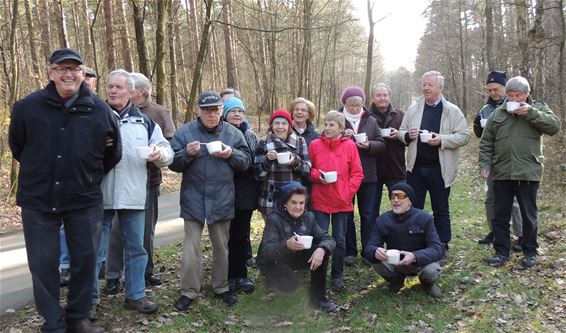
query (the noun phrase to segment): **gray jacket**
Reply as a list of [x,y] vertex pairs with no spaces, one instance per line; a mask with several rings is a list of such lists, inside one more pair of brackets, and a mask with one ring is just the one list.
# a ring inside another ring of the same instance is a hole
[[[179,128],[172,139],[171,145],[175,153],[174,162],[168,167],[173,171],[183,173],[180,195],[181,211],[180,216],[184,219],[210,224],[220,221],[231,220],[234,216],[235,189],[234,184],[234,173],[246,170],[251,164],[251,154],[243,135],[238,129],[222,121],[214,131],[209,132],[199,119],[194,121]],[[219,141],[232,148],[232,155],[227,160],[209,155],[205,146],[201,146],[200,152],[195,156],[189,156],[186,151],[187,144],[194,141],[204,143]]]

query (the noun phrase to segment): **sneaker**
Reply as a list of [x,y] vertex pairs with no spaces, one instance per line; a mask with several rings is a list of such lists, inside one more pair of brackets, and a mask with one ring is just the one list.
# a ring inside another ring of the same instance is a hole
[[236,279],[228,279],[228,283],[229,291],[233,293],[234,293],[238,292],[240,287],[236,281]]
[[432,283],[421,281],[421,285],[423,289],[424,289],[426,293],[435,298],[439,298],[443,295],[439,286],[436,282]]
[[103,261],[101,267],[101,268],[98,275],[98,279],[101,280],[105,279],[106,263],[106,261]]
[[336,306],[326,297],[324,297],[318,300],[315,300],[311,302],[312,306],[321,310],[328,313],[335,312],[336,310]]
[[519,237],[515,244],[512,246],[512,250],[515,252],[521,252],[523,251],[522,244],[522,237]]
[[60,272],[60,286],[68,286],[70,282],[71,275],[70,274],[70,270],[67,268],[62,268]]
[[354,256],[346,256],[344,259],[344,263],[345,265],[350,267],[354,266],[354,265],[356,261],[356,257]]
[[509,259],[510,258],[500,255],[494,255],[493,257],[486,259],[486,263],[491,266],[496,267],[500,267],[504,265]]
[[246,293],[252,293],[255,289],[255,287],[253,283],[249,278],[245,277],[244,278],[240,278],[236,279],[236,284],[237,284],[239,288],[238,289]]
[[145,281],[146,285],[155,286],[160,285],[163,283],[162,281],[157,275],[153,274],[149,274],[145,275]]
[[81,320],[76,320],[68,322],[67,321],[67,325],[66,332],[71,333],[101,333],[105,331],[102,328],[94,326],[88,319],[79,319]]
[[493,243],[494,237],[492,232],[488,233],[483,239],[479,239],[477,242],[482,245],[489,245]]
[[522,266],[525,268],[529,268],[535,266],[537,263],[536,257],[534,256],[524,256],[521,261]]
[[192,303],[193,301],[194,300],[184,295],[183,295],[178,298],[174,304],[174,306],[177,310],[182,311],[186,311]]
[[103,290],[104,293],[108,295],[115,295],[119,292],[120,288],[120,280],[118,279],[107,279],[106,281],[106,285]]
[[136,300],[132,300],[128,299],[125,300],[125,307],[126,309],[135,310],[143,314],[149,314],[155,312],[158,308],[158,306],[146,296],[140,299]]
[[237,297],[229,291],[228,291],[218,294],[215,293],[215,297],[218,298],[222,299],[224,302],[230,306],[233,306],[237,301]]
[[336,291],[342,291],[345,287],[343,281],[344,280],[340,277],[338,278],[333,278],[332,284],[332,288]]

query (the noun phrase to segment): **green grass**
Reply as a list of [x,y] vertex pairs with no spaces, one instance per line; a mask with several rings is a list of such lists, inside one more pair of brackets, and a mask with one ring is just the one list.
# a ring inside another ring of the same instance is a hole
[[[562,230],[566,224],[564,217],[564,207],[544,202],[539,211],[539,265],[533,269],[525,270],[520,267],[520,255],[514,254],[510,263],[503,268],[495,269],[484,264],[483,259],[493,254],[492,250],[475,242],[488,231],[484,216],[483,184],[476,176],[476,166],[463,164],[460,168],[459,178],[453,187],[450,200],[453,238],[450,249],[450,260],[439,280],[444,296],[438,300],[432,299],[422,291],[416,279],[408,280],[403,290],[397,296],[382,290],[384,282],[374,271],[359,260],[355,266],[345,268],[346,291],[338,293],[329,292],[331,300],[337,304],[339,311],[333,315],[310,309],[305,286],[292,294],[277,293],[272,297],[266,297],[258,269],[251,269],[249,275],[256,283],[257,290],[252,294],[240,294],[236,306],[230,308],[214,297],[210,285],[210,269],[211,251],[206,231],[202,241],[205,250],[204,289],[201,295],[186,313],[180,313],[171,306],[179,294],[179,273],[181,242],[157,250],[157,273],[167,282],[163,286],[153,287],[148,294],[161,306],[156,314],[147,316],[123,310],[123,295],[102,298],[99,324],[109,330],[156,332],[454,332],[492,332],[496,331],[551,332],[566,332],[566,323],[563,313],[566,306],[564,289],[566,273],[565,243]],[[37,330],[41,322],[30,307],[0,318],[0,328],[14,327],[25,332]],[[256,251],[260,241],[263,222],[257,213],[253,218],[252,239]],[[382,211],[390,206],[384,194]],[[309,280],[305,274],[305,285]]]

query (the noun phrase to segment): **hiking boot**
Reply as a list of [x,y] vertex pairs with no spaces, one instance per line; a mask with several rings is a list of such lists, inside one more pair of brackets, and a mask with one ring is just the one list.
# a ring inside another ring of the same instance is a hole
[[228,279],[228,283],[229,289],[230,292],[235,293],[239,291],[239,286],[235,279]]
[[354,256],[346,256],[344,259],[344,263],[345,265],[350,267],[354,266],[354,265],[356,261],[356,257]]
[[94,326],[88,319],[79,319],[81,320],[76,320],[67,322],[67,326],[66,331],[68,333],[101,333],[105,331],[102,328]]
[[155,312],[158,308],[157,304],[156,304],[150,300],[150,299],[146,296],[140,299],[136,300],[132,300],[128,299],[125,300],[125,307],[126,309],[135,310],[143,314],[149,314]]
[[336,311],[336,307],[326,296],[316,300],[312,300],[311,303],[312,306],[321,310],[328,313],[334,312]]
[[389,283],[384,286],[384,290],[385,289],[390,292],[395,294],[399,292],[404,286],[404,283],[402,282],[400,283]]
[[515,244],[512,246],[512,250],[515,252],[522,252],[523,248],[522,247],[522,237],[519,237]]
[[494,255],[493,257],[486,259],[486,263],[491,266],[496,267],[500,267],[506,264],[506,263],[509,259],[510,258],[500,255]]
[[342,291],[345,287],[342,277],[337,277],[339,278],[333,278],[332,284],[332,288],[336,291],[338,292]]
[[439,298],[443,295],[439,286],[436,282],[432,283],[421,281],[421,285],[425,292],[431,296],[435,298]]
[[153,274],[149,274],[145,275],[145,281],[146,285],[155,286],[160,285],[163,283],[162,281],[157,275]]
[[230,306],[233,306],[237,301],[237,297],[229,291],[228,291],[218,294],[215,293],[215,297],[218,298],[222,299],[224,302]]
[[68,286],[70,282],[70,279],[71,277],[69,268],[62,268],[60,272],[60,286]]
[[236,283],[238,287],[238,289],[246,293],[251,293],[255,290],[255,286],[254,285],[249,278],[245,277],[244,278],[240,278],[236,279]]
[[489,232],[483,239],[479,239],[477,242],[482,245],[489,245],[493,243],[494,237],[492,232]]
[[523,257],[521,261],[521,265],[525,268],[529,268],[535,266],[537,263],[536,257],[534,256],[529,256],[527,255]]
[[115,295],[119,292],[120,288],[120,280],[118,279],[107,279],[106,281],[106,285],[103,290],[104,293],[108,295]]
[[193,301],[194,300],[184,295],[183,295],[178,298],[174,304],[174,306],[177,310],[182,311],[186,311],[192,303]]

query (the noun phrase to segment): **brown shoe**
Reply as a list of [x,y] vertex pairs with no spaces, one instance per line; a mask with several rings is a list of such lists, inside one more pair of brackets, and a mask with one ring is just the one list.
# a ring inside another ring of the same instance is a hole
[[159,307],[146,296],[146,297],[136,300],[125,299],[125,307],[126,309],[135,310],[143,314],[149,314],[155,312],[158,308]]

